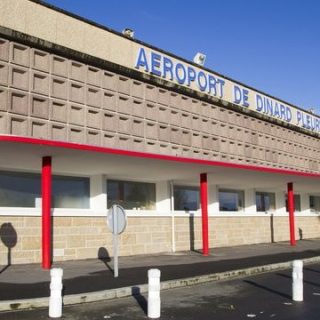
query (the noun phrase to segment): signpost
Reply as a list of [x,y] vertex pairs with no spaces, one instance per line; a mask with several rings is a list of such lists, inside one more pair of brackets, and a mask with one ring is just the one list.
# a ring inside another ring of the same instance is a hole
[[107,216],[107,224],[109,229],[110,229],[113,234],[113,245],[114,267],[114,277],[118,277],[118,235],[122,233],[125,229],[127,224],[127,219],[126,214],[124,210],[120,205],[114,204],[109,210]]

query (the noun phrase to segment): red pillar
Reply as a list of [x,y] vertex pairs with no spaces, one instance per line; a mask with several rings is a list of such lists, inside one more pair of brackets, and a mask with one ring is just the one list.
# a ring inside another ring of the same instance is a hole
[[47,156],[42,158],[42,177],[41,181],[42,187],[42,268],[46,269],[50,269],[51,265],[51,192],[52,170],[51,157]]
[[295,223],[294,210],[295,212],[294,203],[294,197],[293,188],[293,184],[292,182],[287,184],[287,188],[288,194],[287,193],[288,203],[289,218],[290,232],[290,242],[291,246],[295,246],[296,245],[295,232]]
[[203,249],[203,253],[204,257],[209,255],[209,250],[208,229],[208,195],[207,178],[207,174],[203,172],[200,176],[200,199],[201,203],[202,223],[202,235]]

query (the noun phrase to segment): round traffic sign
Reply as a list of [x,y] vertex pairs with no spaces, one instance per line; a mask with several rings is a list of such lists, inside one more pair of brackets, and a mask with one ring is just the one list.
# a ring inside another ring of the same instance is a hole
[[107,217],[107,223],[108,227],[114,235],[115,234],[120,234],[125,230],[127,223],[127,219],[125,211],[120,205],[115,204],[109,209]]

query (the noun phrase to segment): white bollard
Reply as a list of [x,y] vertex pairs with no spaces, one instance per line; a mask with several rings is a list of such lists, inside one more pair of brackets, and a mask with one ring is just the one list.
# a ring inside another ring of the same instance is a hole
[[52,268],[50,272],[51,277],[50,290],[51,290],[49,302],[49,317],[54,318],[60,318],[62,315],[62,283],[63,269],[59,268]]
[[295,260],[293,261],[292,278],[292,299],[295,301],[303,301],[303,261],[299,260]]
[[155,319],[160,317],[161,308],[160,293],[160,277],[161,273],[160,270],[156,269],[152,269],[148,270],[148,317],[151,318]]

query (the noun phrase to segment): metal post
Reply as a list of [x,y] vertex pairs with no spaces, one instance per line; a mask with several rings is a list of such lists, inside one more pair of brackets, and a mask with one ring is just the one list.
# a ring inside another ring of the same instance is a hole
[[171,218],[171,226],[172,244],[172,250],[173,254],[176,250],[175,241],[175,222],[174,205],[174,194],[173,183],[171,180],[169,184],[170,188],[170,200]]
[[200,176],[200,199],[201,203],[202,223],[202,229],[203,255],[208,257],[209,253],[209,249],[208,228],[208,197],[207,178],[207,174],[203,172]]
[[46,269],[50,269],[51,265],[51,194],[52,172],[52,165],[50,155],[42,158],[42,182],[41,180],[42,188],[42,268]]
[[118,234],[117,230],[118,226],[118,220],[117,222],[118,216],[116,211],[113,206],[112,208],[113,220],[113,227],[114,231],[113,236],[113,247],[114,265],[114,276],[115,278],[118,277]]
[[290,231],[290,242],[291,246],[295,246],[296,245],[295,232],[295,220],[294,213],[295,209],[294,206],[294,202],[293,183],[291,182],[287,184],[288,196],[287,194],[288,202],[289,219]]

